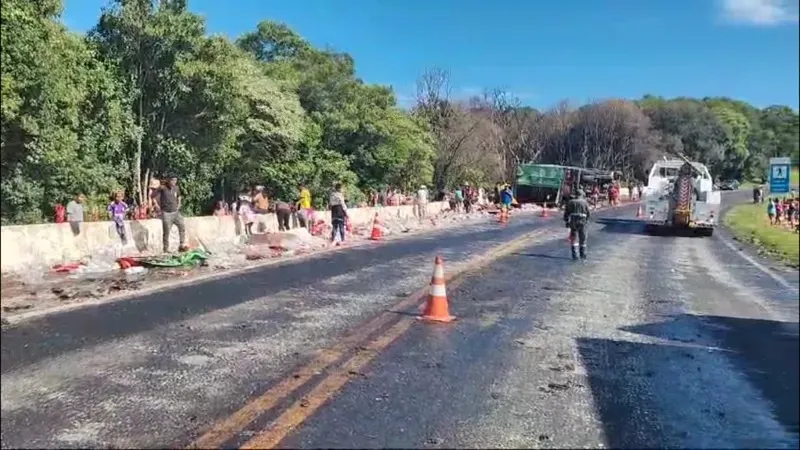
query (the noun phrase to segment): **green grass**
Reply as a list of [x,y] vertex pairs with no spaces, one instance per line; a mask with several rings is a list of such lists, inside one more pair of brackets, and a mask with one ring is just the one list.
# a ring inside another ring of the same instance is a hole
[[800,182],[800,167],[793,167],[790,176],[790,185],[793,186],[797,186]]
[[766,204],[746,204],[733,207],[724,217],[724,222],[731,230],[737,239],[754,244],[760,249],[796,267],[800,264],[800,235],[791,231],[787,228],[770,225],[766,213]]

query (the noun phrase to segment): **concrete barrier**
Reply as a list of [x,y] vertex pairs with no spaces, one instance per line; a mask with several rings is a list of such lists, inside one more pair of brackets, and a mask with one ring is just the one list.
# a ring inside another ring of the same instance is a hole
[[[30,270],[40,270],[44,266],[79,260],[98,254],[135,254],[139,252],[160,253],[162,249],[162,228],[160,219],[126,221],[128,244],[123,248],[112,221],[82,223],[79,235],[73,235],[69,224],[43,224],[0,227],[0,270],[7,272]],[[198,239],[210,246],[222,242],[235,242],[242,231],[232,216],[185,217],[187,240]],[[351,221],[355,226],[369,224],[377,211],[384,218],[408,219],[415,216],[414,205],[393,207],[355,208],[348,210]],[[254,233],[259,230],[272,232],[278,230],[277,217],[273,214],[258,215],[258,222],[253,227]],[[445,202],[433,202],[428,204],[428,214],[438,214],[445,206]],[[171,234],[171,248],[176,248],[178,244],[177,228],[173,227]],[[330,221],[328,212],[318,212],[326,222]]]

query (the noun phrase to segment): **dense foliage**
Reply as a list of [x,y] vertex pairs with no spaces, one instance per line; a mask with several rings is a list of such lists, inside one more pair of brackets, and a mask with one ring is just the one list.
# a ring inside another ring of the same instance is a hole
[[207,212],[215,198],[228,197],[253,184],[264,184],[274,197],[293,201],[299,184],[306,183],[319,203],[337,180],[346,184],[349,198],[358,202],[368,190],[391,186],[407,190],[424,183],[440,189],[465,181],[487,183],[510,178],[519,162],[537,161],[616,169],[630,176],[641,176],[646,165],[666,152],[679,151],[706,163],[721,177],[750,178],[762,176],[769,156],[798,156],[798,112],[777,105],[762,110],[727,98],[610,100],[573,108],[564,103],[544,112],[524,107],[499,89],[471,99],[450,99],[447,72],[432,69],[419,79],[417,103],[408,111],[398,107],[392,89],[358,80],[353,59],[345,53],[318,49],[282,24],[265,20],[235,42],[207,34],[203,18],[187,10],[187,0],[115,0],[103,11],[96,27],[85,36],[70,32],[59,22],[60,0],[6,0],[2,9],[2,224],[38,222],[51,218],[54,205],[81,191],[97,204],[105,201],[112,190],[122,189],[141,200],[150,179],[172,171],[181,177],[187,214]]

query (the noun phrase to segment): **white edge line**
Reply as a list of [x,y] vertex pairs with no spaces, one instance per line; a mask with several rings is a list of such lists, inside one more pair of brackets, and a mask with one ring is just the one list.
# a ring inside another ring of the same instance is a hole
[[800,292],[800,290],[794,286],[765,266],[743,251],[739,249],[725,238],[719,235],[719,240],[732,250],[739,256],[764,273],[783,286],[796,293]]

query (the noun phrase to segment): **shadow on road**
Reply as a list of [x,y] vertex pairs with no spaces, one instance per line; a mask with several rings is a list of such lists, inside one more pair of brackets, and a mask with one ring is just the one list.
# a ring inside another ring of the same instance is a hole
[[519,256],[538,258],[550,259],[563,260],[570,260],[573,259],[569,256],[561,256],[545,254],[537,253],[512,253],[512,255]]
[[[668,412],[662,411],[664,404],[651,394],[658,384],[659,366],[670,362],[680,364],[690,360],[698,350],[685,350],[677,346],[662,345],[594,338],[578,338],[576,343],[580,359],[586,371],[588,383],[606,440],[606,448],[664,448],[681,447],[683,435],[677,434],[672,435],[661,425],[662,417]],[[688,410],[700,409],[702,400],[692,403],[693,398],[689,397],[682,408]],[[674,390],[671,385],[662,388]],[[682,397],[679,391],[677,397]]]
[[800,408],[797,400],[800,395],[800,342],[797,322],[781,322],[768,320],[713,316],[699,316],[684,314],[668,322],[654,323],[624,328],[625,331],[666,339],[676,339],[670,335],[671,323],[690,320],[700,323],[698,328],[709,330],[722,348],[731,352],[732,360],[746,376],[751,385],[757,389],[774,405],[776,417],[783,426],[793,433],[800,432]]
[[700,229],[684,228],[673,228],[666,226],[658,226],[650,225],[639,219],[597,218],[594,223],[602,225],[601,232],[637,235],[644,235],[663,238],[668,237],[695,238],[704,237]]
[[647,234],[645,231],[645,225],[641,220],[635,219],[600,218],[594,220],[594,222],[603,226],[600,231],[608,233],[643,235]]
[[[708,440],[724,443],[727,438],[711,436],[702,424],[723,421],[727,411],[707,402],[714,394],[699,394],[713,388],[718,376],[707,363],[709,352],[706,345],[698,345],[705,335],[711,334],[727,359],[743,373],[751,386],[773,405],[773,414],[787,432],[798,433],[798,324],[794,323],[712,316],[697,316],[685,314],[667,321],[621,328],[625,331],[674,341],[674,345],[587,338],[577,339],[578,352],[586,370],[589,386],[610,448],[651,448],[684,447],[703,442],[708,445]],[[759,430],[730,430],[734,434],[758,434]],[[686,336],[686,330],[705,331],[703,335]]]

